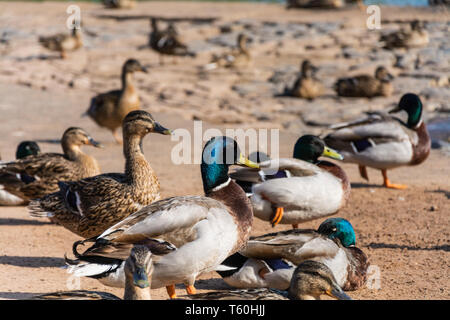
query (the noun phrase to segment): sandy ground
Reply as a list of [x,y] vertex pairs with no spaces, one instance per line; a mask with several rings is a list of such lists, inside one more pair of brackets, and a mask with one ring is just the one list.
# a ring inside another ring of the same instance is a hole
[[[203,122],[203,129],[217,128],[223,131],[229,127],[280,127],[280,156],[291,156],[292,147],[299,135],[312,132],[319,133],[324,129],[306,125],[298,120],[299,113],[276,112],[286,109],[291,103],[314,120],[339,121],[372,108],[383,108],[399,100],[400,90],[392,97],[373,99],[369,105],[365,99],[348,100],[322,99],[319,104],[252,96],[252,92],[239,95],[229,89],[231,85],[253,83],[256,78],[259,85],[275,71],[270,65],[294,65],[297,69],[299,58],[317,53],[285,51],[265,57],[261,54],[273,46],[273,42],[252,46],[260,54],[254,59],[258,67],[245,73],[222,71],[203,79],[195,72],[197,66],[207,61],[210,53],[221,48],[213,47],[200,51],[197,59],[180,59],[177,64],[158,65],[158,56],[150,51],[136,48],[146,43],[149,21],[137,19],[122,21],[98,18],[98,15],[152,15],[170,17],[218,18],[215,27],[200,25],[183,28],[187,38],[200,45],[200,39],[218,34],[217,24],[243,19],[251,19],[252,23],[264,20],[314,22],[345,21],[346,28],[361,28],[362,14],[356,9],[329,11],[286,11],[279,5],[189,3],[146,3],[133,10],[119,11],[105,10],[94,4],[81,3],[84,21],[93,31],[120,35],[115,38],[107,39],[89,38],[87,49],[74,53],[65,61],[41,58],[53,55],[36,45],[36,35],[63,31],[66,4],[55,3],[23,4],[1,2],[0,7],[0,21],[15,31],[0,60],[0,112],[0,149],[3,160],[12,159],[18,142],[27,139],[41,140],[58,139],[68,126],[82,126],[96,139],[107,144],[105,149],[86,148],[86,152],[97,158],[103,172],[122,172],[124,164],[121,147],[113,143],[110,133],[99,128],[87,118],[81,118],[95,92],[116,88],[119,84],[117,77],[122,61],[133,55],[152,67],[150,75],[137,75],[138,85],[143,96],[144,108],[152,113],[161,124],[172,129],[185,128],[193,132],[193,120],[217,114],[220,100],[230,96],[230,105],[247,107],[255,104],[264,108],[267,104],[278,103],[275,109],[264,109],[265,113],[278,115],[264,122],[255,112],[239,113],[229,118],[225,115]],[[381,173],[369,169],[370,183],[359,177],[356,166],[342,164],[352,182],[352,193],[348,205],[337,214],[351,221],[357,234],[357,245],[367,253],[371,262],[379,271],[379,282],[348,294],[355,299],[450,299],[449,238],[450,187],[449,172],[450,158],[440,150],[432,150],[429,160],[417,167],[401,168],[388,173],[392,181],[408,184],[409,188],[403,191],[380,189]],[[0,299],[27,299],[36,294],[66,289],[75,283],[62,268],[64,254],[71,256],[71,245],[80,238],[61,227],[30,218],[25,207],[1,207],[0,212]],[[152,135],[145,138],[145,155],[160,178],[162,197],[202,193],[199,165],[174,165],[171,161],[171,150],[177,143],[166,136]],[[448,15],[422,9],[388,9],[383,19],[407,20],[417,16],[432,21],[448,22]],[[196,286],[200,292],[228,288],[214,272],[200,277]],[[449,86],[436,86],[444,91],[444,99],[439,95],[426,100],[427,117],[443,115],[438,111],[446,108],[445,91]],[[81,289],[106,291],[122,296],[122,290],[103,286],[98,281],[84,278],[80,282]],[[268,223],[255,219],[252,234],[256,235],[290,228],[285,226],[270,227]],[[42,151],[61,151],[58,144],[40,143]],[[167,299],[165,289],[152,290],[153,299]],[[164,98],[164,89],[180,86],[174,97]],[[303,224],[301,228],[317,228],[321,220]],[[363,65],[358,70],[371,70],[372,65]],[[178,286],[177,294],[184,294],[183,286]],[[327,61],[326,50],[317,50],[326,52],[319,61]],[[235,116],[242,121],[226,121]],[[70,87],[69,82],[82,79]],[[346,64],[357,63],[357,57]],[[345,70],[335,70],[335,76]],[[201,89],[208,88],[202,96]],[[448,72],[448,64],[442,71]]]

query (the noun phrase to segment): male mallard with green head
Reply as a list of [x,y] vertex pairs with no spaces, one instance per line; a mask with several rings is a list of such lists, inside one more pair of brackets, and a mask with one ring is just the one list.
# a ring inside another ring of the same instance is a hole
[[322,95],[324,91],[324,88],[321,82],[314,78],[314,75],[317,69],[315,66],[313,66],[309,60],[304,60],[301,66],[301,72],[293,86],[289,91],[289,95],[296,97],[312,100]]
[[83,44],[80,30],[76,26],[72,30],[71,34],[64,34],[62,33],[50,36],[43,36],[39,37],[39,41],[42,46],[52,51],[56,51],[60,52],[62,58],[67,58],[67,51],[73,51],[83,46]]
[[386,97],[392,95],[393,89],[391,81],[393,77],[384,66],[379,66],[375,72],[375,77],[368,75],[359,75],[347,78],[341,78],[335,83],[334,88],[337,94],[344,97],[365,97],[370,98],[378,96],[384,96]]
[[321,223],[317,230],[303,229],[296,229],[267,234],[250,238],[246,246],[238,253],[249,260],[253,260],[253,264],[247,264],[247,268],[238,269],[239,263],[234,265],[225,261],[222,265],[228,266],[229,270],[224,273],[227,277],[225,281],[231,285],[243,287],[267,286],[284,290],[288,287],[293,268],[291,264],[296,265],[306,260],[314,260],[325,264],[331,269],[338,284],[345,290],[356,290],[365,284],[369,264],[368,259],[364,252],[355,246],[356,237],[353,227],[348,220],[341,218],[330,218]]
[[141,63],[135,59],[128,59],[124,64],[122,68],[121,81],[122,79],[122,88],[119,90],[115,90],[100,94],[92,98],[90,106],[84,115],[88,115],[93,120],[100,126],[110,129],[117,143],[122,143],[116,131],[122,124],[125,117],[129,112],[140,109],[140,99],[136,88],[133,83],[133,74],[136,72],[143,72],[147,73],[147,69],[141,65]]
[[123,121],[123,130],[125,165],[125,173],[109,173],[93,176],[85,179],[60,182],[58,191],[39,199],[32,201],[29,206],[30,215],[36,217],[47,217],[71,231],[85,238],[97,236],[105,230],[134,212],[160,198],[160,185],[156,175],[143,154],[142,141],[147,134],[152,132],[167,135],[171,134],[170,130],[163,127],[146,111],[137,110],[129,113]]
[[261,163],[261,170],[240,169],[229,175],[249,193],[255,217],[271,222],[273,227],[278,224],[292,224],[295,229],[300,223],[334,214],[345,205],[350,194],[350,185],[346,174],[340,167],[333,163],[326,161],[319,161],[319,157],[323,156],[335,159],[342,160],[342,156],[330,148],[318,137],[310,135],[305,135],[298,139],[294,147],[293,158],[276,159],[267,161]]
[[[61,181],[67,181],[76,180],[92,176],[100,173],[100,169],[96,159],[84,153],[80,147],[84,145],[88,145],[96,147],[102,147],[85,130],[75,127],[71,127],[66,130],[62,136],[61,143],[63,154],[55,153],[42,153],[34,155],[30,155],[15,161],[0,164],[0,189],[5,198],[0,200],[0,204],[8,205],[16,205],[27,204],[30,200],[42,197],[58,190],[58,183]],[[27,145],[31,149],[36,148],[29,144],[23,144],[23,150],[19,147],[17,154],[28,154],[31,150],[27,151]]]
[[[170,297],[175,298],[175,284],[184,283],[189,294],[195,293],[194,283],[198,275],[215,270],[222,261],[245,245],[251,231],[253,216],[251,205],[244,192],[228,175],[229,166],[234,164],[254,167],[258,166],[242,155],[235,140],[227,137],[214,137],[204,147],[201,168],[201,172],[205,196],[183,196],[173,197],[158,201],[141,209],[105,231],[98,237],[75,243],[74,253],[78,260],[68,262],[72,267],[68,270],[78,276],[88,276],[96,278],[108,285],[123,286],[123,264],[133,244],[151,241],[165,243],[168,252],[156,261],[152,281],[152,288],[166,287]],[[77,245],[94,241],[92,246],[81,254],[76,251]],[[110,263],[104,260],[111,257]]]
[[352,300],[341,288],[336,281],[330,269],[325,264],[315,261],[307,260],[298,265],[293,274],[287,291],[283,291],[271,289],[256,289],[238,290],[209,292],[200,294],[180,297],[181,299],[192,300],[320,300],[321,295],[326,295],[338,300]]
[[425,161],[431,150],[431,140],[422,116],[423,104],[417,95],[409,93],[402,96],[397,107],[388,113],[404,111],[409,115],[406,123],[399,119],[382,112],[373,112],[367,113],[367,117],[353,122],[338,124],[333,126],[334,131],[326,136],[324,141],[344,155],[344,161],[358,164],[361,176],[368,181],[367,167],[371,167],[382,171],[383,179],[383,185],[388,188],[403,189],[408,186],[404,185],[391,183],[387,176],[387,170],[406,165],[417,165]]

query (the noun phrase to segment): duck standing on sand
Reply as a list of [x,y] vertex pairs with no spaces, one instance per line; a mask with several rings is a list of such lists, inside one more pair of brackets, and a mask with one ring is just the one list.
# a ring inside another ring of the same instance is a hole
[[87,238],[100,235],[106,229],[147,205],[160,198],[160,185],[156,175],[143,154],[142,141],[147,134],[153,132],[166,135],[171,134],[170,130],[163,127],[146,111],[137,110],[129,113],[125,118],[123,124],[123,129],[125,165],[125,173],[108,173],[89,177],[85,179],[68,181],[59,183],[59,190],[40,199],[36,199],[29,204],[30,215],[36,217],[46,217],[78,235]]
[[292,224],[293,228],[297,228],[300,223],[335,214],[339,209],[345,205],[350,194],[350,184],[346,174],[340,167],[333,163],[326,161],[318,160],[321,156],[342,160],[342,156],[330,148],[317,136],[306,135],[299,138],[294,147],[293,158],[274,159],[260,163],[261,170],[239,169],[229,175],[242,186],[249,196],[252,204],[254,215],[263,220],[270,221],[273,227],[279,224]]
[[298,77],[293,86],[288,92],[290,96],[312,100],[322,95],[324,91],[324,88],[321,82],[314,78],[314,75],[317,69],[315,66],[313,66],[309,60],[304,60],[301,66],[301,73]]
[[[214,270],[230,255],[236,252],[244,246],[249,237],[253,221],[253,215],[251,205],[244,192],[228,175],[229,166],[233,164],[247,166],[258,167],[243,156],[235,140],[227,137],[216,137],[207,142],[203,150],[201,172],[205,196],[181,196],[164,199],[153,203],[134,213],[105,231],[98,237],[76,242],[73,248],[77,260],[67,261],[70,266],[69,271],[76,276],[87,276],[95,278],[108,285],[124,286],[123,264],[133,244],[144,244],[148,242],[158,242],[166,245],[167,253],[154,263],[155,268],[151,288],[166,287],[168,293],[171,298],[176,297],[174,284],[185,283],[188,294],[194,294],[196,290],[194,284],[198,275]],[[78,245],[94,242],[84,253],[77,253]]]
[[100,126],[110,129],[117,143],[122,143],[116,131],[121,125],[126,115],[131,111],[140,109],[140,99],[136,88],[133,83],[133,74],[136,72],[143,72],[147,73],[147,69],[141,65],[141,63],[135,59],[128,59],[124,64],[122,68],[121,81],[122,79],[122,88],[119,90],[115,90],[100,94],[92,98],[90,106],[84,115],[88,115],[93,120]]
[[365,118],[353,122],[338,124],[333,126],[334,131],[324,138],[325,143],[338,150],[344,157],[344,161],[358,164],[360,173],[364,179],[369,180],[366,167],[370,167],[381,170],[383,177],[383,185],[388,188],[405,189],[407,185],[395,184],[391,183],[387,176],[387,170],[406,165],[418,165],[427,159],[431,148],[431,140],[422,116],[423,105],[420,99],[416,94],[409,93],[402,96],[397,107],[388,113],[404,111],[409,115],[406,123],[383,112],[369,112]]
[[387,97],[392,95],[393,89],[391,81],[393,77],[387,70],[385,67],[381,66],[375,70],[375,77],[368,75],[359,75],[347,78],[341,78],[335,83],[334,88],[339,96],[348,97],[363,97],[372,98],[378,96],[383,96]]
[[15,205],[27,204],[30,200],[42,197],[58,190],[58,183],[61,181],[69,181],[89,177],[100,173],[100,169],[96,159],[84,153],[80,147],[84,145],[88,145],[101,148],[101,144],[95,141],[87,132],[80,128],[72,127],[66,130],[62,136],[61,143],[63,154],[55,153],[43,153],[35,155],[30,155],[15,161],[0,164],[0,189],[4,198],[1,203],[8,203]]
[[80,30],[76,26],[72,30],[71,34],[64,34],[62,33],[50,36],[43,36],[39,37],[39,43],[44,47],[52,51],[56,51],[60,52],[61,58],[67,58],[67,51],[74,51],[83,46],[83,44]]

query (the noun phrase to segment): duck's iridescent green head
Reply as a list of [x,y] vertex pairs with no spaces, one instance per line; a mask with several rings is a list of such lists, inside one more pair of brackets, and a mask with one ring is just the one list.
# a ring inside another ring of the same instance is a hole
[[234,139],[224,136],[214,137],[207,142],[203,150],[201,169],[204,191],[206,193],[218,186],[228,181],[229,177],[228,174],[229,166],[235,164],[255,168],[259,168],[259,165],[249,160],[243,156],[237,143]]
[[297,159],[303,160],[308,162],[315,163],[319,160],[317,159],[322,156],[327,157],[334,159],[342,160],[344,158],[338,152],[326,146],[322,139],[316,136],[312,135],[304,135],[298,139],[294,147],[293,157]]
[[30,155],[37,155],[40,153],[40,149],[36,142],[32,141],[22,141],[18,146],[16,152],[16,159],[21,159],[26,157]]
[[401,111],[406,111],[408,115],[407,123],[408,127],[413,128],[417,126],[421,120],[422,114],[423,105],[419,97],[415,94],[411,93],[406,93],[408,94],[403,95],[397,107],[388,112],[393,113]]
[[341,218],[328,218],[319,226],[318,231],[319,233],[324,235],[331,239],[338,238],[341,242],[344,247],[348,247],[354,245],[355,245],[355,240],[356,238],[354,230],[351,224],[348,220]]

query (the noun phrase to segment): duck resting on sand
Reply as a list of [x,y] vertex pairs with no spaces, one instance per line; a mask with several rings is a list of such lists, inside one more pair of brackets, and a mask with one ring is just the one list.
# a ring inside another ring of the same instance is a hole
[[344,157],[344,162],[358,163],[360,174],[364,179],[369,180],[366,167],[371,167],[382,171],[383,185],[388,188],[405,189],[406,185],[392,183],[387,176],[387,170],[403,166],[414,166],[420,164],[426,160],[430,152],[431,146],[431,140],[422,116],[423,104],[416,94],[408,93],[402,96],[396,108],[388,112],[393,113],[404,111],[409,115],[406,123],[399,119],[384,112],[368,112],[364,118],[351,122],[331,126],[334,131],[323,138],[326,144],[338,150]]

